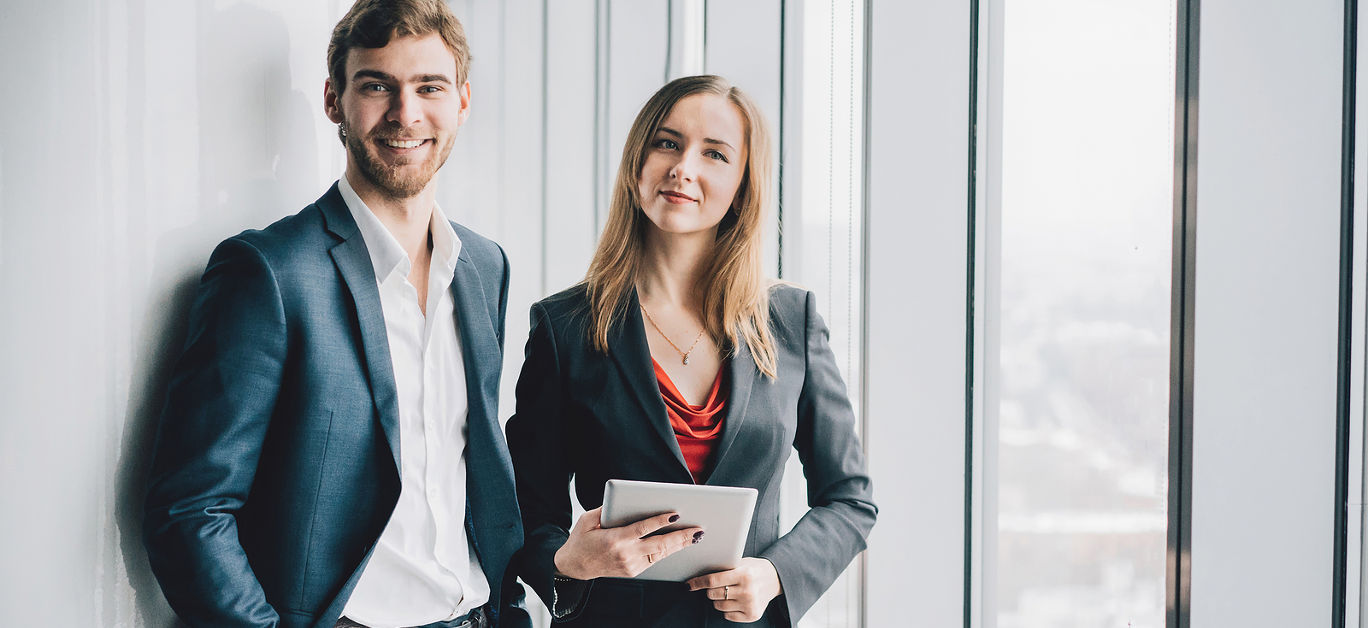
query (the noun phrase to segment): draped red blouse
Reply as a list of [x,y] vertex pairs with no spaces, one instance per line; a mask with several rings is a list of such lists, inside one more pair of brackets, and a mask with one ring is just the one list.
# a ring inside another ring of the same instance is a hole
[[652,361],[656,377],[671,425],[688,468],[695,482],[701,484],[707,481],[708,463],[721,435],[726,398],[722,385],[725,368],[720,368],[707,397],[702,405],[690,405],[654,357]]

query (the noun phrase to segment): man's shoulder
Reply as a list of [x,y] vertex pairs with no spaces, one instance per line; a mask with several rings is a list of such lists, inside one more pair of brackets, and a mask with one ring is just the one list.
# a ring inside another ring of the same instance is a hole
[[455,221],[450,221],[461,243],[462,250],[466,252],[470,259],[481,265],[488,264],[497,264],[501,266],[505,263],[506,257],[502,248],[494,241]]
[[295,214],[283,217],[263,228],[246,230],[228,239],[249,245],[270,262],[288,264],[301,258],[328,254],[327,250],[339,240],[328,232],[326,219],[320,205],[327,197],[326,193],[323,198],[306,206]]
[[311,204],[297,213],[282,218],[263,228],[246,230],[233,237],[246,241],[263,250],[272,250],[282,248],[290,248],[302,241],[315,240],[322,240],[326,234],[321,217],[321,213],[315,205]]

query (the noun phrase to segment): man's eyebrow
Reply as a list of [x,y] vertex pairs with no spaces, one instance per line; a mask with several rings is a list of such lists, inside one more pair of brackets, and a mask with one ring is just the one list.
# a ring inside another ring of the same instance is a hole
[[[362,69],[355,72],[353,76],[353,80],[358,80],[364,78],[371,78],[384,81],[393,82],[397,82],[396,77],[384,72],[373,70]],[[425,83],[432,83],[436,82],[449,84],[453,83],[446,75],[440,74],[425,74],[416,76],[414,82]]]
[[374,70],[367,70],[363,69],[355,72],[353,76],[353,80],[358,80],[362,78],[372,78],[380,80],[393,82],[396,78],[386,73]]
[[[704,143],[723,145],[734,150],[736,150],[734,146],[727,142],[719,139],[709,138],[703,138]],[[671,128],[662,126],[658,128],[658,132],[663,132],[678,138],[682,139],[683,135],[677,131]]]

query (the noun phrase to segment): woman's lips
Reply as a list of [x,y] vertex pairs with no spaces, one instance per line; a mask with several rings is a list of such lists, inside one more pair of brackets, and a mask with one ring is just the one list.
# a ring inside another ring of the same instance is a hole
[[695,199],[682,193],[670,191],[662,191],[660,194],[668,201],[675,204],[683,204],[695,202]]

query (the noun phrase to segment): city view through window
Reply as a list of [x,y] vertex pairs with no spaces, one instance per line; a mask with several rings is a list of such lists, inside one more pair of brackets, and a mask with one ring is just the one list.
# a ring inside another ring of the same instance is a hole
[[1002,3],[1001,163],[1001,198],[996,293],[997,308],[984,314],[998,338],[996,354],[987,357],[985,377],[997,379],[984,401],[995,472],[985,508],[985,535],[992,535],[983,575],[989,595],[985,625],[1001,628],[1160,628],[1164,626],[1172,214],[1175,11],[1173,2],[1140,3],[1117,0],[1052,0],[1028,3]]

